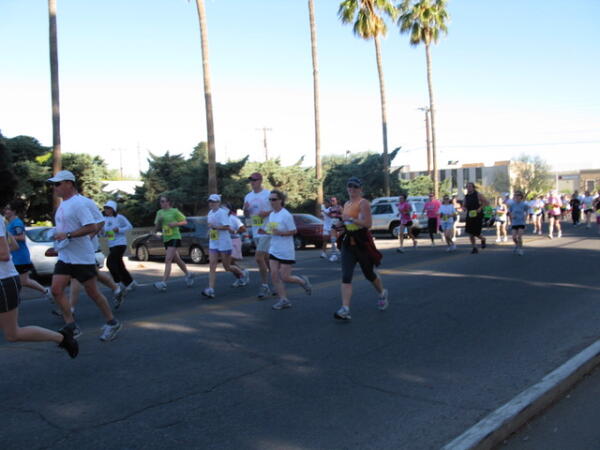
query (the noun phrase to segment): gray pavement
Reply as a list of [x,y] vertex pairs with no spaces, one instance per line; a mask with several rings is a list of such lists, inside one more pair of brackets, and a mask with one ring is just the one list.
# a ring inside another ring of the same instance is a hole
[[546,411],[526,425],[511,437],[500,447],[504,450],[535,450],[539,449],[554,450],[574,449],[579,450],[595,450],[600,448],[600,409],[597,402],[600,397],[600,367],[584,377],[577,386]]
[[[217,298],[210,302],[199,298],[206,281],[205,267],[198,268],[197,285],[187,290],[179,279],[163,294],[146,285],[132,294],[117,315],[126,325],[118,339],[108,344],[97,341],[101,319],[91,302],[83,300],[77,317],[83,332],[80,357],[73,361],[49,344],[0,344],[0,376],[5,387],[0,394],[3,448],[115,447],[122,448],[237,448],[241,449],[318,448],[391,448],[424,449],[440,448],[463,431],[531,385],[598,338],[600,280],[595,276],[600,242],[594,233],[567,227],[564,239],[554,240],[529,236],[525,256],[513,255],[511,245],[492,246],[473,256],[463,242],[456,254],[445,253],[442,246],[395,254],[393,241],[377,240],[385,255],[380,272],[390,293],[391,305],[386,312],[377,311],[372,288],[356,273],[352,323],[336,323],[331,316],[339,304],[339,266],[319,259],[317,251],[299,251],[296,271],[312,277],[314,295],[307,298],[299,288],[290,289],[291,310],[271,311],[271,301],[256,301],[257,281],[242,289],[230,288],[231,276],[219,273]],[[48,313],[48,305],[36,299],[23,302],[20,322],[58,328],[61,324]],[[160,274],[159,263],[144,263],[148,283]]]

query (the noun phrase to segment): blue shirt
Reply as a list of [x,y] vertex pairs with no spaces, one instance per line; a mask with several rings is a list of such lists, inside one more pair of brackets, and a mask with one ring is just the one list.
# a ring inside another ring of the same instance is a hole
[[526,225],[526,218],[529,207],[527,203],[523,201],[519,202],[513,201],[509,208],[511,216],[512,226],[520,225]]
[[[17,240],[19,248],[16,250],[11,252],[13,263],[16,265],[31,264],[30,254],[25,241]],[[20,218],[16,217],[7,225],[7,231],[14,236],[19,236],[25,234],[25,226],[23,222]]]

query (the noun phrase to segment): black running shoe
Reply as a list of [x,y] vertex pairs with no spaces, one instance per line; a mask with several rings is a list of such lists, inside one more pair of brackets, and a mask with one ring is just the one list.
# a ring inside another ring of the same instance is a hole
[[78,343],[73,336],[73,330],[70,328],[63,328],[59,330],[59,334],[63,335],[63,340],[58,346],[64,349],[68,353],[71,358],[76,358],[79,351],[79,347]]
[[473,246],[471,253],[472,254],[476,254],[478,253],[478,249],[474,247]]
[[484,249],[486,248],[486,239],[484,238],[481,242],[481,248]]

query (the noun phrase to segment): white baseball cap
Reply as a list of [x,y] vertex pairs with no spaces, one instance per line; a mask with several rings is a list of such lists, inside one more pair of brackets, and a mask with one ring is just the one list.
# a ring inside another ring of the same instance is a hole
[[208,201],[217,202],[221,202],[221,196],[218,194],[212,194],[208,197]]
[[57,173],[54,177],[48,179],[47,181],[49,182],[53,182],[71,181],[75,183],[76,179],[73,173],[67,170],[62,170]]
[[104,207],[107,207],[112,208],[115,213],[117,212],[117,204],[115,201],[111,200],[110,200],[105,203]]

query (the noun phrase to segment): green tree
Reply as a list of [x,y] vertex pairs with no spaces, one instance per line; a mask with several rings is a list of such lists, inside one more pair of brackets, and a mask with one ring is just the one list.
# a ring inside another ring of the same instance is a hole
[[430,104],[429,106],[431,125],[432,159],[432,163],[434,175],[434,191],[438,196],[439,192],[439,175],[437,167],[437,157],[435,123],[435,114],[431,62],[431,56],[430,47],[432,43],[437,43],[441,33],[447,34],[447,22],[449,18],[446,8],[446,0],[403,0],[398,7],[400,14],[398,21],[401,33],[410,33],[410,45],[417,46],[422,43],[425,47],[427,70],[427,80]]
[[529,199],[547,193],[553,186],[550,168],[549,164],[545,160],[538,156],[522,155],[510,163],[513,169],[513,191],[521,190],[526,198]]
[[106,180],[108,173],[108,169],[106,163],[103,158],[87,154],[75,153],[65,153],[61,156],[64,169],[72,172],[75,176],[77,181],[76,183],[79,191],[86,196],[92,199],[96,204],[101,205],[108,199],[108,195],[102,190],[105,184],[102,180]]
[[344,24],[348,24],[353,23],[353,33],[363,39],[368,40],[372,39],[375,46],[376,60],[379,78],[381,106],[382,125],[383,137],[383,174],[384,192],[387,197],[390,193],[390,162],[393,158],[388,158],[387,120],[386,101],[380,43],[380,36],[385,36],[387,32],[387,26],[384,19],[384,15],[395,21],[398,11],[389,0],[344,0],[340,5],[338,12],[338,16]]

